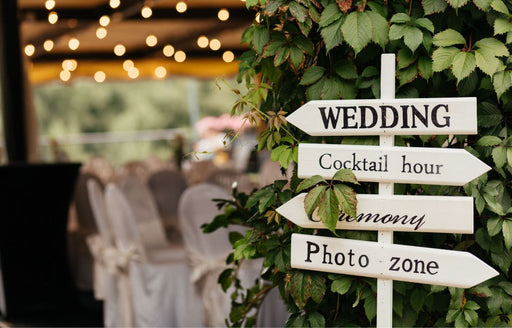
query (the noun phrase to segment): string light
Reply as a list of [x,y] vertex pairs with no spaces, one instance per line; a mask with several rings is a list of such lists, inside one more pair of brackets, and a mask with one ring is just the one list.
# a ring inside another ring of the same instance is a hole
[[204,48],[208,47],[209,41],[207,37],[203,35],[201,36],[199,36],[197,40],[197,43],[200,48]]
[[152,47],[156,46],[158,40],[156,36],[151,34],[146,37],[146,42],[147,46]]
[[219,20],[224,21],[228,20],[229,18],[229,11],[227,9],[223,8],[218,11],[218,15],[217,15]]
[[167,70],[163,66],[159,66],[157,67],[156,67],[154,72],[156,77],[160,79],[164,78],[167,74]]
[[69,81],[71,77],[71,73],[69,71],[65,70],[64,70],[60,72],[60,76],[59,74],[61,80],[65,82]]
[[53,25],[54,24],[58,21],[59,18],[57,13],[55,11],[51,11],[48,15],[48,19],[49,23]]
[[65,59],[64,61],[63,59],[62,66],[63,70],[70,71],[70,72],[75,71],[78,65],[77,61],[73,59]]
[[128,59],[123,62],[123,69],[128,72],[128,71],[134,67],[134,62],[132,60]]
[[141,16],[146,19],[152,16],[152,9],[148,6],[143,6],[141,10]]
[[184,51],[178,50],[180,51],[176,51],[176,53],[174,55],[175,60],[180,63],[185,61],[186,59],[186,55]]
[[96,37],[99,39],[104,39],[107,35],[107,30],[103,27],[99,27],[96,31]]
[[109,4],[111,8],[116,9],[118,6],[119,8],[120,2],[120,0],[110,0]]
[[53,41],[48,39],[49,40],[45,40],[43,44],[43,47],[45,51],[50,52],[52,49],[53,51],[54,43]]
[[186,12],[187,8],[187,4],[185,2],[181,1],[180,1],[176,4],[176,8],[177,12],[182,13]]
[[106,74],[102,71],[96,71],[94,75],[94,80],[99,83],[100,83],[104,82],[106,78]]
[[52,10],[55,6],[55,4],[56,4],[54,0],[46,0],[45,4],[45,8],[48,10]]
[[126,50],[125,46],[121,44],[117,44],[114,48],[114,51],[115,55],[119,56],[123,56],[125,54]]
[[32,44],[27,44],[24,49],[25,54],[30,57],[31,56],[35,53],[35,46]]
[[72,51],[77,50],[80,44],[79,40],[76,38],[71,38],[68,42],[68,46]]
[[174,47],[171,45],[166,45],[165,47],[164,45],[163,52],[164,56],[168,57],[172,57],[175,51]]
[[217,39],[211,39],[209,45],[211,50],[215,51],[220,49],[221,47],[221,42]]
[[106,15],[103,15],[99,20],[99,24],[104,27],[108,26],[110,22],[110,17]]
[[233,61],[234,59],[234,54],[233,52],[228,50],[223,53],[222,58],[224,62],[229,63]]
[[132,67],[128,72],[128,76],[132,79],[136,79],[139,75],[139,71],[136,67]]

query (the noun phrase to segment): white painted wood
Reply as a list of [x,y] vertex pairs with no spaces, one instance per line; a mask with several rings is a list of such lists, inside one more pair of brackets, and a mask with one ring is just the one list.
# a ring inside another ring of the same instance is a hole
[[[429,135],[452,134],[477,134],[477,106],[475,97],[445,98],[432,98],[390,99],[395,97],[388,97],[388,99],[322,100],[314,100],[308,102],[286,117],[287,121],[310,135],[317,136],[372,135]],[[416,109],[413,114],[412,106]]]
[[[341,211],[340,218],[335,229],[356,230],[371,230],[417,232],[458,233],[472,234],[474,217],[473,208],[473,197],[459,196],[385,195],[367,194],[358,194],[357,199],[357,215],[354,219]],[[309,219],[304,208],[305,192],[296,196],[276,209],[278,213],[300,227],[316,229],[327,229],[316,210]]]
[[[393,317],[393,281],[385,279],[377,279],[377,327],[392,327]],[[381,54],[381,66],[380,93],[381,100],[389,100],[395,98],[395,80],[396,62],[394,54]],[[379,195],[393,195],[394,191],[394,184],[390,182],[381,182],[378,186],[378,191]],[[378,230],[378,242],[385,243],[393,244],[393,231],[388,231]],[[379,141],[380,146],[390,147],[394,147],[394,135],[388,135],[380,134]]]
[[432,148],[392,147],[362,146],[355,145],[310,144],[300,144],[298,156],[298,177],[307,178],[317,174],[330,179],[340,168],[351,168],[359,181],[410,183],[462,186],[488,171],[490,167],[463,149]]
[[498,272],[475,256],[467,252],[383,243],[339,238],[335,238],[301,234],[293,234],[291,244],[291,266],[294,268],[377,278],[464,288],[469,288],[498,275]]

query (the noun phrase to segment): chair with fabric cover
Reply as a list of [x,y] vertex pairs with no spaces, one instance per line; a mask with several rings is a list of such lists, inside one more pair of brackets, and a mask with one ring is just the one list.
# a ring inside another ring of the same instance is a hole
[[178,216],[178,202],[181,195],[187,187],[187,183],[184,177],[180,172],[171,170],[161,170],[151,174],[148,178],[147,183],[148,186],[156,203],[161,220],[162,219],[168,240],[181,241],[181,231],[179,227]]
[[85,161],[81,167],[80,170],[81,173],[87,173],[92,174],[98,176],[101,180],[103,184],[109,183],[113,180],[115,175],[115,171],[111,163],[106,159],[100,156],[94,156]]
[[120,308],[118,303],[117,274],[117,270],[116,249],[113,236],[112,228],[107,215],[104,194],[104,187],[97,181],[90,178],[87,182],[87,188],[94,218],[98,229],[98,234],[88,237],[87,241],[94,258],[94,290],[96,298],[103,300],[103,314],[105,327],[116,327],[122,324],[120,313]]
[[123,299],[122,304],[132,304],[131,311],[123,316],[134,320],[124,325],[141,327],[150,326],[156,327],[161,326],[171,327],[176,326],[200,326],[202,319],[199,300],[190,281],[190,274],[183,249],[178,249],[173,253],[171,249],[165,249],[167,256],[157,255],[163,250],[158,248],[146,248],[140,235],[132,207],[118,186],[110,183],[106,189],[105,198],[108,212],[112,225],[118,252],[121,254],[119,264],[123,268],[119,286],[120,291],[119,297]]
[[135,161],[130,161],[123,164],[117,168],[116,173],[116,181],[119,182],[119,180],[128,175],[129,176],[134,175],[138,177],[141,181],[145,182],[148,176],[150,171],[148,166],[144,161],[134,160]]
[[97,233],[97,229],[93,213],[91,206],[86,184],[88,180],[95,180],[99,185],[103,186],[101,180],[96,175],[89,173],[80,173],[77,179],[75,186],[72,207],[75,211],[70,213],[71,216],[70,221],[76,218],[75,226],[69,226],[68,238],[70,258],[70,265],[76,287],[81,290],[90,291],[93,289],[93,258],[87,246],[86,237]]
[[214,163],[210,160],[203,160],[201,161],[190,161],[189,166],[185,171],[185,176],[187,180],[188,185],[192,185],[198,183],[204,182],[211,174],[213,172],[217,169]]

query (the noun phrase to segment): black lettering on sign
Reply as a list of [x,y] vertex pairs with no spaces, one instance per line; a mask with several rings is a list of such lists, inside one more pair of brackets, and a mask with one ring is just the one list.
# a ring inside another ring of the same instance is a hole
[[398,271],[410,272],[418,274],[427,274],[434,275],[438,273],[437,269],[439,269],[439,264],[435,261],[430,261],[426,263],[424,260],[419,259],[415,259],[395,257],[391,257],[390,261],[391,264],[388,270],[391,271],[400,272]]

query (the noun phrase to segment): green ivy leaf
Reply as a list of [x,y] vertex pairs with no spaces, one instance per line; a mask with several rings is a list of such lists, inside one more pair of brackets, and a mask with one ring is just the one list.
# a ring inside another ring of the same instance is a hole
[[296,47],[290,47],[290,53],[289,58],[293,68],[298,69],[299,67],[302,63],[304,59],[304,54],[301,49],[300,49]]
[[454,8],[459,8],[464,6],[465,5],[466,5],[469,0],[447,0],[450,5]]
[[410,16],[405,13],[398,13],[394,15],[393,15],[390,21],[391,23],[395,23],[402,24],[410,22],[411,19]]
[[494,35],[498,35],[507,33],[512,31],[512,24],[508,19],[502,18],[496,18],[494,22]]
[[309,85],[314,83],[318,81],[323,75],[325,71],[325,68],[321,66],[311,66],[305,71],[301,80],[299,84],[302,85]]
[[279,66],[287,60],[290,54],[290,48],[286,47],[281,47],[277,49],[276,52],[274,59],[274,66],[277,67]]
[[373,11],[366,11],[367,14],[371,21],[372,27],[372,40],[377,44],[384,50],[385,46],[388,41],[389,29],[387,20],[379,14]]
[[397,40],[401,39],[404,35],[406,31],[407,27],[407,25],[399,24],[392,24],[389,30],[389,39],[392,40]]
[[325,83],[321,93],[321,98],[326,100],[339,99],[339,89],[337,83],[337,81],[333,78],[329,78],[325,80]]
[[478,48],[484,51],[489,54],[494,54],[492,55],[498,57],[505,56],[509,56],[510,54],[506,46],[500,41],[494,38],[485,38],[478,41],[474,44],[474,47]]
[[355,85],[355,83],[349,81],[343,80],[339,81],[338,81],[337,85],[338,89],[338,93],[340,94],[342,99],[355,99],[357,95],[357,91]]
[[498,137],[494,136],[482,136],[476,143],[477,145],[482,146],[494,146],[500,144],[502,141],[502,139]]
[[425,291],[418,289],[420,288],[415,288],[412,292],[410,298],[410,303],[412,307],[417,313],[420,312],[424,304],[425,299],[426,295]]
[[432,57],[433,61],[432,68],[434,72],[439,72],[451,66],[454,58],[461,51],[453,46],[444,48],[439,48],[434,51]]
[[501,111],[495,104],[488,102],[483,102],[478,104],[478,125],[484,127],[492,127],[498,125],[502,121],[503,117]]
[[463,36],[458,32],[452,29],[447,29],[434,35],[433,39],[433,43],[435,46],[442,47],[447,47],[459,44],[463,45],[467,44]]
[[330,231],[335,232],[336,226],[340,212],[339,209],[339,203],[337,198],[333,190],[329,188],[325,190],[323,197],[320,200],[318,210],[318,214],[322,221]]
[[435,29],[434,25],[430,19],[426,18],[419,18],[414,21],[415,25],[423,28],[431,32],[432,33],[434,33],[434,29]]
[[487,221],[487,229],[490,236],[492,237],[498,234],[502,229],[503,223],[503,219],[500,218],[502,217],[492,217],[494,218],[489,218]]
[[270,39],[270,35],[268,30],[264,27],[260,27],[255,29],[253,35],[253,40],[252,38],[254,48],[258,54],[262,54],[264,46],[267,44]]
[[234,259],[236,260],[243,259],[241,258],[249,259],[256,254],[256,248],[249,243],[245,238],[238,240],[233,246],[235,250],[234,253]]
[[327,182],[324,178],[319,175],[315,175],[311,177],[302,181],[298,186],[296,191],[299,192],[312,187],[319,183],[322,183],[327,184]]
[[376,295],[371,295],[365,299],[364,306],[365,314],[368,319],[370,322],[375,318],[376,314],[377,301],[376,300]]
[[347,60],[341,60],[336,64],[335,69],[336,74],[337,74],[344,79],[357,79],[358,75],[356,67],[353,63]]
[[337,171],[334,175],[332,179],[335,180],[342,182],[347,182],[359,185],[359,182],[358,182],[356,177],[352,170],[348,169],[342,169]]
[[263,213],[266,212],[267,208],[274,203],[277,198],[277,196],[274,192],[270,192],[260,199],[259,204],[259,208],[258,206],[259,213]]
[[488,11],[489,7],[490,9],[491,0],[473,0],[473,2],[480,10],[484,11]]
[[508,165],[512,167],[512,148],[508,147],[510,148],[507,148],[507,161]]
[[331,291],[338,294],[342,295],[346,294],[349,290],[351,286],[353,279],[352,277],[348,276],[340,276],[340,277],[332,282],[331,287]]
[[[356,217],[357,201],[356,194],[354,190],[348,186],[343,184],[335,184],[334,187],[334,192],[340,206],[343,212],[351,216]],[[339,209],[336,219],[336,222],[339,215]]]
[[489,5],[496,11],[502,13],[510,17],[510,13],[507,7],[503,1],[499,0],[492,0],[491,4]]
[[315,209],[317,208],[320,201],[323,198],[325,191],[327,187],[326,185],[319,185],[315,187],[310,191],[309,191],[305,198],[304,205],[305,210],[308,216],[311,216]]
[[330,25],[322,28],[320,31],[322,37],[325,43],[326,48],[326,52],[328,52],[335,47],[342,43],[343,39],[343,36],[341,32],[341,29],[344,19],[339,19]]
[[401,70],[400,69],[397,73],[398,78],[400,82],[400,86],[413,81],[417,77],[418,73],[418,69],[414,64],[413,66],[409,66],[408,68]]
[[421,56],[418,61],[418,69],[419,73],[424,79],[428,81],[433,75],[433,66],[432,61],[429,57],[423,56]]
[[444,0],[422,0],[422,5],[426,16],[434,13],[444,12],[449,4]]
[[341,28],[345,41],[353,48],[356,55],[370,42],[372,35],[372,25],[371,20],[367,12],[351,12],[347,17]]
[[503,70],[498,72],[494,74],[492,79],[493,81],[493,85],[498,98],[511,87],[512,83],[512,78],[511,73],[512,72]]
[[313,312],[308,315],[308,320],[311,328],[312,327],[325,327],[326,324],[324,316],[318,312]]
[[452,68],[452,72],[459,82],[464,78],[468,76],[469,74],[475,70],[476,66],[476,61],[474,53],[466,52],[458,52],[453,59]]
[[495,164],[497,168],[501,168],[502,167],[507,163],[507,159],[506,148],[502,146],[498,147],[493,148],[492,152],[492,156]]
[[405,30],[404,37],[404,42],[409,49],[413,52],[417,49],[418,46],[422,44],[423,39],[423,35],[422,31],[418,28],[417,27],[407,26]]
[[499,70],[503,69],[503,63],[491,53],[487,51],[480,49],[476,49],[475,52],[476,66],[480,69],[487,75],[491,76]]
[[288,292],[294,300],[296,306],[301,310],[303,309],[311,295],[311,276],[308,274],[298,270],[293,272],[292,276],[291,276],[288,288]]
[[502,230],[504,238],[505,245],[509,250],[512,246],[512,221],[508,219],[504,219],[503,222]]
[[299,22],[303,23],[306,19],[308,16],[308,10],[300,4],[297,2],[293,1],[289,3],[289,10],[293,17],[295,17]]
[[472,326],[477,326],[478,324],[478,315],[476,311],[472,310],[465,310],[464,313],[464,317],[467,323]]
[[325,295],[326,290],[326,286],[325,282],[326,280],[324,276],[320,274],[312,274],[311,277],[311,296],[312,300],[318,304],[321,303]]
[[398,51],[397,57],[398,63],[397,68],[400,69],[406,68],[416,61],[417,57],[417,56],[408,49],[407,48],[403,48]]
[[342,12],[339,9],[338,5],[335,3],[331,3],[322,11],[319,24],[319,27],[325,27],[331,24],[337,20],[342,16]]
[[306,96],[308,101],[313,100],[317,100],[321,99],[321,92],[325,83],[325,79],[320,79],[315,83],[309,86],[306,90]]

